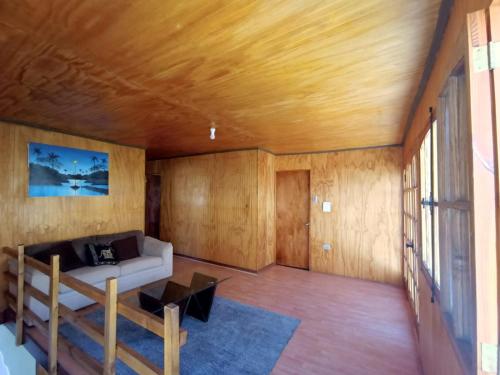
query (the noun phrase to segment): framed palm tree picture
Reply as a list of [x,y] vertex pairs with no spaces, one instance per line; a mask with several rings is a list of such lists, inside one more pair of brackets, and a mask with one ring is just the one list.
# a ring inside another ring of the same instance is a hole
[[109,194],[109,158],[107,153],[38,143],[29,143],[28,148],[29,176],[29,186],[28,193],[30,197],[67,196],[100,196]]

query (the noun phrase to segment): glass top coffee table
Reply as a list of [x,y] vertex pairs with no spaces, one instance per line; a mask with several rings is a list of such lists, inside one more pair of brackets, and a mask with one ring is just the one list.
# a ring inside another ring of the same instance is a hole
[[139,303],[141,308],[162,318],[165,306],[172,303],[178,305],[179,309],[179,323],[181,324],[186,314],[204,322],[208,322],[217,286],[226,279],[220,280],[214,277],[200,273],[194,272],[189,285],[184,285],[175,281],[170,278],[140,288],[138,294]]

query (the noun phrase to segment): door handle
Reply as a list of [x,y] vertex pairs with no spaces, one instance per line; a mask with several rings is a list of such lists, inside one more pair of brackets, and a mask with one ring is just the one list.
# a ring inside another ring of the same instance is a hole
[[305,226],[309,227],[310,225],[310,223],[305,223]]

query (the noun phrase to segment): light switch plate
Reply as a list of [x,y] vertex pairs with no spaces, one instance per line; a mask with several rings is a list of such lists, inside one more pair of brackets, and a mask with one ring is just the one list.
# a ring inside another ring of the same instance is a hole
[[331,212],[331,202],[325,201],[324,203],[323,201],[322,208],[323,212]]
[[331,249],[331,244],[329,243],[323,243],[322,247],[324,251],[330,251]]

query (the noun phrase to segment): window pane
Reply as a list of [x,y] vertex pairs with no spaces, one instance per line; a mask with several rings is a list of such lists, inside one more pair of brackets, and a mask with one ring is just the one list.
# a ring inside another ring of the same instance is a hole
[[[421,205],[422,249],[422,259],[424,267],[426,267],[429,272],[432,272],[432,257],[431,234],[431,208],[427,205]],[[421,199],[428,201],[430,197],[430,132],[428,132],[422,144],[420,154],[420,179]]]
[[463,69],[450,77],[439,99],[437,141],[439,156],[438,162],[439,186],[439,235],[440,255],[439,260],[441,284],[440,295],[440,306],[464,360],[468,362],[472,362],[475,332],[475,323],[474,318],[475,310],[472,255],[473,251],[471,241],[471,193],[469,176],[470,172],[469,164],[470,141],[466,100],[467,87],[465,77]]
[[[434,206],[434,251],[435,255],[434,260],[434,266],[435,270],[434,274],[436,286],[439,288],[440,282],[440,267],[439,244],[439,208]],[[438,140],[437,121],[434,121],[432,125],[433,127],[433,156],[434,154],[433,163],[433,192],[434,200],[438,201],[439,194],[438,163]]]
[[413,157],[412,162],[405,167],[404,174],[404,197],[403,201],[404,207],[403,219],[404,231],[404,241],[403,248],[404,260],[403,264],[404,268],[404,278],[409,298],[415,314],[418,323],[418,296],[417,261],[418,241],[416,235],[418,202],[417,201],[417,179],[415,174],[417,170],[416,167],[416,157]]

